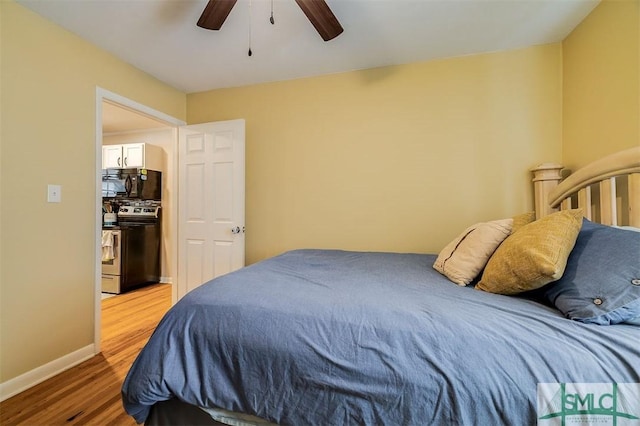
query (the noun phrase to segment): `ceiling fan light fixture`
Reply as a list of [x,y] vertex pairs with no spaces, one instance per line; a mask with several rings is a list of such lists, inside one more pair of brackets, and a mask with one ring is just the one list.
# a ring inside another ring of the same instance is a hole
[[[338,36],[343,32],[343,28],[325,1],[326,0],[295,0],[298,5],[324,41],[328,41]],[[237,0],[209,0],[204,10],[197,23],[199,27],[212,30],[219,30],[231,11]],[[273,10],[273,2],[270,21],[274,25]]]

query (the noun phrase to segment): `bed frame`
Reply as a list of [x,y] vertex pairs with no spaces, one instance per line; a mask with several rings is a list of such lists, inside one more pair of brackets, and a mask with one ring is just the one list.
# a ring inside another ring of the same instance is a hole
[[640,228],[640,146],[606,156],[578,170],[564,179],[562,175],[563,166],[551,163],[544,163],[531,170],[533,174],[535,207],[536,217],[541,218],[555,211],[576,208],[582,208],[587,219],[601,224],[617,226],[624,225]]
[[[559,210],[575,208],[583,208],[585,217],[590,220],[607,225],[627,225],[640,228],[640,146],[607,156],[584,167],[563,179],[563,166],[551,163],[544,163],[533,169],[534,196],[536,217],[540,218]],[[145,424],[149,426],[171,424],[193,424],[227,426],[216,421],[199,408],[176,400],[156,404]],[[260,424],[269,425],[268,421]],[[252,424],[250,421],[241,424]]]

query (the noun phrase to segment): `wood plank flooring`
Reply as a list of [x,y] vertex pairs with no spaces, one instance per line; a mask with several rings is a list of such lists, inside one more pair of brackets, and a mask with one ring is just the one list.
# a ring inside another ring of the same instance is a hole
[[136,425],[135,421],[123,411],[120,395],[121,385],[133,361],[150,336],[161,318],[171,305],[171,284],[156,284],[114,297],[102,300],[102,353],[30,389],[0,403],[0,425]]

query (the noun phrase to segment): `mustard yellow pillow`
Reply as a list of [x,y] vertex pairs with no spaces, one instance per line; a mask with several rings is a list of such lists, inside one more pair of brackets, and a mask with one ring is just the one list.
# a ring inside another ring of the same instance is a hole
[[536,217],[535,212],[531,210],[531,212],[524,213],[513,217],[513,224],[511,233],[514,233],[521,228],[526,225],[534,221],[535,221]]
[[478,276],[495,250],[510,234],[513,221],[512,218],[488,222],[478,223],[467,228],[441,251],[433,265],[436,270],[458,285],[465,286]]
[[539,288],[562,277],[565,269],[568,257],[573,248],[582,225],[582,217],[583,213],[581,209],[574,209],[554,213],[524,226],[503,241],[491,257],[476,288],[489,292],[503,294],[515,294]]

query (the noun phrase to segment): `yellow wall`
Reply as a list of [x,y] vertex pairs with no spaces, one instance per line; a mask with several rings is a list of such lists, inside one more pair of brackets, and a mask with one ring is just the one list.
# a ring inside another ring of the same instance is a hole
[[562,56],[560,43],[524,49],[237,88],[192,94],[187,97],[187,123],[246,118],[246,255],[250,263],[292,248],[306,247],[385,251],[435,252],[470,223],[510,216],[532,208],[529,168],[543,161],[561,161]]
[[[0,181],[2,238],[0,244],[2,259],[0,270],[0,383],[93,343],[94,320],[95,210],[96,191],[95,148],[95,113],[96,86],[112,91],[180,119],[185,119],[186,96],[128,65],[15,3],[3,0],[0,4],[1,52],[0,108],[2,116]],[[62,204],[46,203],[46,184],[62,184]]]
[[563,161],[568,168],[575,169],[605,155],[640,144],[640,0],[604,0],[563,42]]

